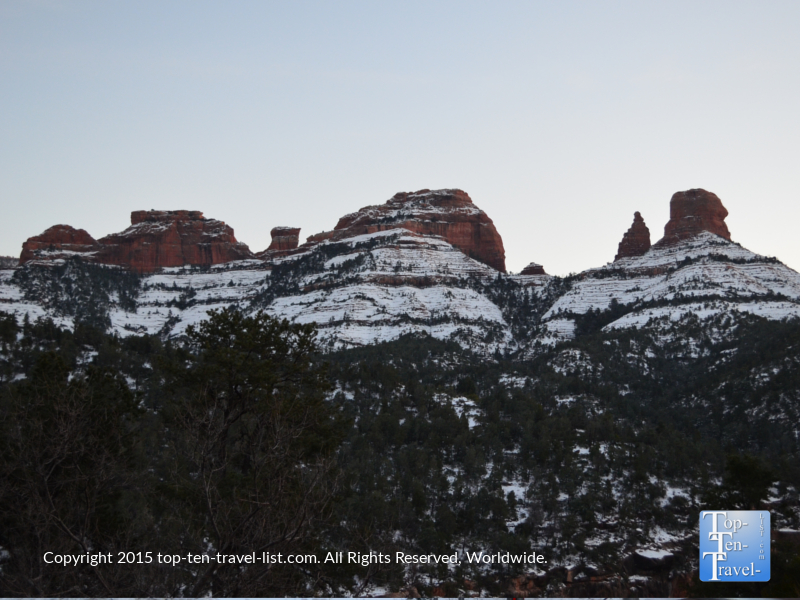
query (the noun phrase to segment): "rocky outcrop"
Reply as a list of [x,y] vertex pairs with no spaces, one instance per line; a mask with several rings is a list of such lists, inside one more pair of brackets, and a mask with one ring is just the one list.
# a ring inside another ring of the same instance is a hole
[[68,225],[62,225],[51,226],[41,234],[27,239],[23,244],[19,264],[23,264],[35,259],[53,260],[81,256],[91,260],[101,247],[95,239],[83,229],[76,229]]
[[534,262],[530,262],[520,273],[520,275],[546,275],[543,266]]
[[46,230],[43,234],[30,238],[24,243],[20,259],[20,265],[35,259],[50,260],[77,256],[96,263],[122,266],[138,272],[151,272],[163,267],[172,267],[188,265],[210,265],[253,257],[246,244],[237,242],[233,230],[223,222],[204,218],[200,211],[133,211],[131,215],[131,226],[125,231],[96,240],[84,230],[65,225],[57,225]]
[[123,232],[107,236],[98,240],[102,247],[96,258],[96,262],[123,266],[138,272],[151,272],[160,268],[193,265],[207,266],[253,257],[248,247],[236,240],[233,229],[223,222],[213,219],[206,219],[200,211],[135,211],[131,213],[131,226]]
[[300,228],[284,227],[276,227],[271,230],[271,243],[267,250],[275,252],[282,252],[296,249],[299,244],[299,238]]
[[618,251],[614,260],[616,261],[622,258],[640,256],[646,253],[651,247],[650,232],[643,219],[639,211],[634,213],[634,219],[632,225],[624,235],[618,247]]
[[501,272],[505,272],[505,254],[502,240],[491,219],[482,210],[475,206],[467,193],[457,189],[429,190],[425,189],[412,193],[402,192],[397,194],[384,204],[366,207],[341,218],[333,231],[324,232],[309,237],[306,244],[311,245],[327,240],[336,240],[398,228],[402,228],[419,234],[439,236],[469,256]]
[[720,199],[714,194],[702,189],[692,189],[687,191],[674,193],[670,203],[670,219],[665,227],[664,237],[654,245],[660,247],[674,245],[685,239],[691,238],[703,231],[708,231],[730,241],[731,237],[724,220],[728,214]]

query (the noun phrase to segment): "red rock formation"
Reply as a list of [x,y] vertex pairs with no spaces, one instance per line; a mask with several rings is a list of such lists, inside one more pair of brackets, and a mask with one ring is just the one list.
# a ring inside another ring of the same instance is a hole
[[531,262],[521,271],[520,275],[546,275],[543,266],[535,262]]
[[616,261],[625,257],[634,257],[643,255],[651,248],[650,233],[640,213],[638,211],[634,213],[634,219],[632,225],[624,235],[618,247],[618,252],[614,260]]
[[284,227],[276,227],[271,230],[271,236],[272,240],[270,245],[267,250],[270,251],[282,251],[293,250],[297,248],[299,243],[299,238],[300,228]]
[[691,238],[703,231],[709,231],[727,240],[731,239],[727,226],[724,221],[728,213],[718,197],[714,194],[702,189],[694,189],[683,192],[678,192],[673,195],[670,204],[670,219],[665,227],[664,237],[655,244],[659,247],[673,245],[684,239]]
[[237,241],[232,228],[221,221],[204,218],[200,211],[135,211],[131,213],[131,226],[123,232],[106,236],[98,241],[103,246],[96,258],[96,262],[124,266],[139,272],[151,272],[159,268],[189,265],[211,265],[253,257],[246,245]]
[[333,231],[325,231],[309,236],[308,237],[304,245],[314,245],[326,240],[334,238],[337,232]]
[[19,264],[23,264],[31,260],[40,259],[45,259],[49,260],[72,257],[78,255],[82,255],[90,260],[100,248],[98,242],[83,229],[76,229],[68,225],[56,225],[49,228],[40,235],[29,238],[23,244]]
[[505,256],[502,240],[492,221],[484,212],[474,205],[468,194],[458,189],[432,190],[425,189],[412,193],[401,192],[382,205],[365,207],[340,219],[333,231],[320,233],[308,238],[306,245],[312,245],[328,239],[334,240],[392,229],[401,228],[424,235],[437,235],[469,256],[501,272],[505,272]]

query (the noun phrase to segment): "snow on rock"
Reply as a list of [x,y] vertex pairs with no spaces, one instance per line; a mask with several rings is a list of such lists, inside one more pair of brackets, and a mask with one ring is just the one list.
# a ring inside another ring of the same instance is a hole
[[[697,312],[700,317],[727,311],[737,310],[775,319],[800,316],[800,274],[773,258],[761,256],[709,232],[702,232],[693,237],[668,246],[655,246],[641,256],[621,258],[602,267],[586,271],[575,277],[571,288],[554,303],[543,317],[544,323],[559,322],[558,326],[549,328],[547,333],[556,333],[564,329],[560,321],[592,311],[606,311],[613,302],[633,307],[633,311],[613,323],[610,327],[615,328],[646,325],[650,318],[670,314],[674,320],[687,312]],[[560,339],[569,339],[571,333],[566,330]],[[657,309],[648,305],[661,304]]]
[[19,263],[23,264],[32,260],[41,259],[55,259],[78,255],[89,257],[93,256],[101,247],[95,239],[83,229],[76,229],[68,225],[56,225],[49,228],[39,235],[28,238],[23,244]]
[[736,303],[720,302],[686,304],[675,307],[668,306],[659,308],[646,309],[628,314],[605,326],[604,330],[622,329],[632,327],[640,328],[651,324],[660,319],[667,319],[672,322],[679,322],[692,315],[704,320],[717,315],[734,313],[747,313],[773,320],[780,320],[788,318],[800,318],[800,304],[785,302],[773,302],[757,301]]
[[[277,317],[300,323],[316,323],[320,330],[320,338],[337,346],[357,346],[392,340],[408,333],[425,333],[440,339],[472,339],[490,350],[509,341],[507,327],[499,308],[483,296],[472,290],[440,286],[427,288],[407,286],[382,286],[371,284],[358,284],[331,290],[320,290],[301,295],[278,298],[266,310]],[[488,339],[484,332],[487,326],[497,328],[497,339]]]
[[[462,228],[481,230],[490,224],[462,191],[448,190],[399,195],[381,207],[370,207],[343,218],[335,232],[303,245],[259,259],[231,254],[236,259],[204,267],[172,266],[133,276],[117,268],[109,277],[137,277],[127,301],[122,290],[108,292],[107,321],[118,335],[157,334],[166,337],[184,335],[188,326],[205,319],[210,310],[233,306],[250,313],[261,310],[296,323],[316,323],[325,349],[354,347],[394,340],[408,333],[455,341],[468,349],[487,354],[520,350],[520,357],[531,356],[576,337],[576,323],[590,311],[616,310],[594,324],[608,331],[633,327],[663,328],[693,317],[717,329],[713,321],[727,316],[754,315],[771,319],[800,318],[800,275],[773,258],[761,256],[706,230],[668,245],[654,246],[639,256],[625,256],[612,263],[564,279],[540,273],[505,275],[487,264],[487,255],[477,260],[453,236]],[[15,270],[0,270],[0,311],[13,313],[20,319],[49,318],[72,329],[75,314],[38,293],[34,283],[59,271],[72,287],[81,285],[81,261],[67,256],[75,248],[63,246],[55,260],[38,258]],[[225,225],[196,215],[147,215],[129,227],[130,238],[141,241],[140,228],[157,237],[154,227],[171,231],[185,221],[199,223],[191,235],[202,239],[207,228],[229,235]],[[591,372],[599,367],[584,362],[579,354],[562,353],[550,365],[559,372]],[[87,241],[67,230],[61,237],[74,245]],[[50,249],[36,249],[43,257]]]
[[466,192],[456,189],[429,190],[425,189],[413,193],[399,192],[384,204],[365,207],[340,219],[333,231],[324,232],[308,237],[307,245],[311,245],[327,240],[338,240],[400,227],[412,232],[428,236],[439,236],[459,250],[498,271],[505,272],[505,255],[502,240],[493,223],[486,213],[477,207]]

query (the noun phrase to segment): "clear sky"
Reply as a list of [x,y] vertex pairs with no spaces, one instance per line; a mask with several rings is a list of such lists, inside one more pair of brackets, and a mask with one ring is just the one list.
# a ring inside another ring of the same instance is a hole
[[0,4],[0,255],[18,255],[24,239],[60,222],[86,229],[96,238],[126,228],[132,209],[194,209],[227,222],[254,252],[266,248],[274,225],[301,226],[301,238],[333,227],[340,216],[391,197],[396,191],[461,187],[493,219],[504,241],[509,270],[519,272],[530,260],[542,263],[550,274],[565,274],[609,262],[636,209],[642,212],[654,242],[662,236],[673,192],[699,187],[715,192],[729,210],[728,225],[734,241],[800,269],[800,34],[800,2],[672,1],[595,2],[337,1],[178,2],[172,1],[60,2],[3,0]]

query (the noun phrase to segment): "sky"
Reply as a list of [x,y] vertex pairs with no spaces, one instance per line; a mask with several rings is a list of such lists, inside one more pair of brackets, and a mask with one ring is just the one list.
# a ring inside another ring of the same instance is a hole
[[0,255],[18,255],[24,240],[59,222],[85,229],[96,238],[127,228],[133,209],[199,210],[234,227],[236,237],[256,252],[268,247],[273,226],[301,226],[301,238],[333,227],[342,215],[385,201],[399,191],[460,187],[492,218],[504,241],[508,269],[516,273],[532,260],[560,276],[611,262],[636,210],[642,213],[654,243],[663,233],[673,192],[701,187],[717,194],[730,213],[726,221],[734,241],[800,270],[800,35],[800,2],[566,1],[278,1],[236,2],[3,0],[0,4]]

